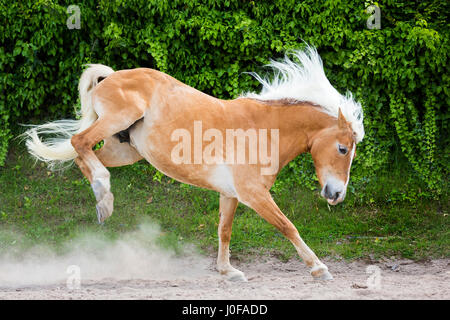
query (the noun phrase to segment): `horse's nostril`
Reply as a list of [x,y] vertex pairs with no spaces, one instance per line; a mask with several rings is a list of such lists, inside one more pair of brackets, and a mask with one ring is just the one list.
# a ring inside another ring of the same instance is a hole
[[325,197],[327,198],[331,198],[332,195],[330,191],[329,190],[328,185],[325,185],[324,192]]
[[335,201],[341,196],[342,192],[334,192],[333,187],[330,187],[328,184],[324,186],[323,191],[323,196],[328,199],[331,200]]

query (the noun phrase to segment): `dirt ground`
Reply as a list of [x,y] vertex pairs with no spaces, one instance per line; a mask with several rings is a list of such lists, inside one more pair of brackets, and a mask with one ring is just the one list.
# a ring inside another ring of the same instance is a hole
[[[324,260],[335,280],[323,282],[313,280],[306,266],[298,260],[292,260],[286,263],[271,258],[265,261],[237,262],[233,264],[246,274],[248,281],[239,283],[227,281],[214,270],[214,259],[210,257],[191,261],[183,265],[182,271],[176,270],[137,278],[123,279],[94,277],[95,279],[82,279],[79,289],[68,289],[65,280],[55,283],[32,285],[6,286],[0,285],[0,299],[204,299],[364,299],[450,299],[450,259],[432,260],[420,263],[407,260],[387,260],[371,264],[361,261],[348,262]],[[203,270],[198,268],[200,264],[204,264]]]

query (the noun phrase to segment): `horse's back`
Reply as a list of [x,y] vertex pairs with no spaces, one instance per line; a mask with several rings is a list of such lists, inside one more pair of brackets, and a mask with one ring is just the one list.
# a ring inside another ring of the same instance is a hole
[[111,97],[111,102],[116,102],[131,98],[137,95],[150,100],[154,93],[158,93],[170,96],[187,94],[204,96],[212,98],[198,90],[189,86],[167,74],[157,70],[149,68],[137,68],[133,69],[127,69],[116,71],[98,84],[95,88],[95,95],[103,98],[107,97]]

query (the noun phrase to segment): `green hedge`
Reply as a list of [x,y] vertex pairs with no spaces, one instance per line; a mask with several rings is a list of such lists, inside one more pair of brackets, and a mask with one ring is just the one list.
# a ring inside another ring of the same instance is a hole
[[[363,103],[366,135],[354,164],[352,183],[355,188],[367,186],[383,172],[388,172],[398,163],[407,166],[405,170],[407,181],[420,180],[425,189],[405,190],[414,197],[441,195],[448,177],[449,159],[448,114],[449,96],[449,71],[447,61],[449,49],[448,1],[381,1],[377,3],[381,10],[381,29],[367,29],[366,22],[369,16],[364,9],[370,3],[339,1],[302,1],[298,0],[258,1],[227,0],[213,1],[170,0],[90,1],[75,3],[61,1],[0,1],[0,155],[0,164],[4,162],[12,127],[17,123],[39,122],[73,115],[73,106],[77,100],[77,84],[84,63],[104,63],[116,69],[147,67],[159,69],[200,90],[220,98],[233,98],[246,91],[259,90],[258,84],[246,71],[264,72],[262,66],[271,58],[282,57],[287,49],[302,47],[304,41],[317,47],[324,61],[325,70],[332,84],[342,92],[349,90]],[[300,157],[286,169],[280,182],[299,182],[311,187],[315,184],[309,157]],[[69,30],[66,25],[69,14],[66,7],[76,3],[81,8],[81,28]]]

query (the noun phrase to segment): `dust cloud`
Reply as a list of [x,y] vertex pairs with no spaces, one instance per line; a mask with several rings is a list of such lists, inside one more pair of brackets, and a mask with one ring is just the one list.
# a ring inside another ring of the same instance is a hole
[[[118,239],[112,240],[92,233],[79,235],[69,242],[65,243],[62,250],[57,251],[53,248],[37,245],[21,250],[8,251],[0,253],[0,288],[45,285],[72,282],[77,279],[82,282],[88,280],[128,280],[132,279],[153,280],[170,280],[176,278],[191,278],[210,273],[207,269],[211,266],[211,261],[197,253],[193,247],[185,246],[177,253],[172,249],[163,248],[157,240],[161,230],[158,226],[149,222],[144,222],[134,231],[121,235]],[[5,239],[0,239],[0,244]]]

